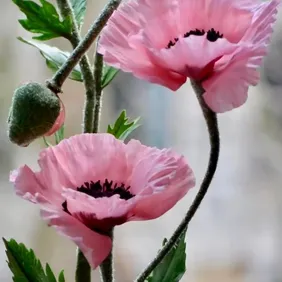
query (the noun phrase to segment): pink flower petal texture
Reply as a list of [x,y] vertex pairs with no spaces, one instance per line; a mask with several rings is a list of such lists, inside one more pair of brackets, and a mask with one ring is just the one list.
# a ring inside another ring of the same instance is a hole
[[139,141],[133,140],[126,144],[109,134],[81,134],[62,141],[56,146],[45,149],[40,153],[39,161],[40,171],[35,173],[26,165],[10,173],[10,181],[14,184],[17,195],[32,202],[40,205],[42,217],[47,220],[50,226],[54,226],[58,231],[73,240],[83,252],[94,269],[106,258],[112,247],[112,243],[108,233],[115,226],[130,221],[150,220],[159,217],[174,206],[195,184],[195,179],[192,171],[182,156],[178,155],[169,149],[160,149],[143,146]]
[[175,91],[190,78],[202,84],[205,91],[204,98],[209,107],[216,112],[224,112],[240,106],[246,101],[248,88],[251,85],[257,85],[259,78],[258,68],[261,64],[269,42],[279,3],[279,0],[266,1],[254,0],[131,0],[123,2],[110,19],[101,36],[98,49],[100,53],[104,55],[105,62],[124,71],[133,73],[136,77],[166,86]]

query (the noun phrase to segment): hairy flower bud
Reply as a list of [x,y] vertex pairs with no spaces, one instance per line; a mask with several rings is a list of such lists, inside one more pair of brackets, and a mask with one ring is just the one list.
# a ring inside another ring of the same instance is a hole
[[39,137],[46,135],[50,135],[60,128],[63,124],[65,115],[64,112],[64,108],[62,103],[58,96],[46,87],[38,83],[32,82],[24,85],[15,90],[13,97],[8,119],[8,131],[9,139],[14,143],[20,146],[27,146],[34,140]]

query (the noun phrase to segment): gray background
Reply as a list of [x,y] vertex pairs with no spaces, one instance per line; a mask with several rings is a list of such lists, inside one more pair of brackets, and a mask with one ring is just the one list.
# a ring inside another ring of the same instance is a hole
[[[282,184],[282,132],[282,50],[281,19],[277,24],[269,54],[264,63],[261,82],[256,88],[250,88],[248,102],[238,109],[219,116],[222,144],[221,156],[217,173],[207,197],[190,226],[187,235],[187,274],[183,281],[198,282],[282,282]],[[26,163],[36,169],[37,154],[43,146],[41,139],[27,148],[20,148],[9,143],[6,134],[6,120],[13,90],[22,83],[30,80],[42,82],[51,75],[38,51],[33,48],[18,41],[17,36],[31,38],[16,21],[22,16],[10,0],[2,0],[0,14],[0,83],[1,87],[0,114],[0,180],[1,184],[0,205],[0,237],[13,238],[33,248],[43,262],[49,262],[56,272],[64,268],[68,282],[74,281],[75,247],[73,243],[62,237],[40,220],[38,207],[15,196],[11,185],[8,180],[9,171]],[[207,165],[209,146],[205,125],[194,95],[188,83],[175,93],[161,87],[138,80],[129,75],[120,73],[113,83],[105,92],[102,119],[102,131],[115,118],[121,109],[126,108],[132,117],[141,115],[143,126],[136,134],[145,144],[161,147],[172,147],[178,152],[186,156],[194,170],[199,184],[204,174]],[[132,281],[134,277],[156,253],[164,236],[169,236],[189,206],[199,186],[186,197],[172,210],[159,219],[149,222],[129,223],[116,229],[115,252],[117,281],[123,282]],[[80,132],[83,102],[83,85],[68,80],[64,87],[63,99],[67,110],[67,136]],[[85,31],[106,1],[90,1],[85,26]],[[0,281],[9,282],[11,277],[7,268],[3,244],[0,244]],[[69,43],[56,39],[52,43],[66,50],[70,50]],[[93,275],[93,281],[98,281],[98,276]]]

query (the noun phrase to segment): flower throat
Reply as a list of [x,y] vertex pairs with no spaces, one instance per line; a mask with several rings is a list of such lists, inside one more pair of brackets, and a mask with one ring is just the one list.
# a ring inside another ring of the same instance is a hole
[[[192,30],[184,34],[183,37],[186,38],[190,36],[190,35],[201,36],[205,35],[206,33],[207,40],[211,42],[215,42],[217,39],[222,38],[223,38],[223,34],[221,34],[217,31],[214,30],[214,27],[206,32],[203,29],[201,30],[198,29]],[[172,40],[170,40],[166,48],[167,49],[171,48],[172,47],[176,44],[179,39],[180,38],[175,38]]]
[[133,197],[134,197],[134,195],[130,193],[130,186],[126,187],[123,183],[119,185],[118,184],[111,181],[109,182],[107,178],[102,184],[100,180],[96,182],[90,181],[92,182],[85,182],[82,186],[77,188],[77,191],[84,193],[95,198],[108,197],[110,197],[114,195],[119,195],[121,199],[127,200]]
[[[120,199],[127,200],[128,200],[136,195],[131,194],[129,190],[130,186],[126,187],[123,183],[119,185],[118,184],[111,181],[109,183],[108,179],[105,179],[104,183],[102,184],[100,180],[96,182],[91,181],[89,182],[85,182],[82,186],[78,187],[77,186],[77,191],[84,193],[95,198],[110,197],[115,195],[119,195]],[[64,211],[70,214],[67,207],[67,201],[63,201],[62,206]]]

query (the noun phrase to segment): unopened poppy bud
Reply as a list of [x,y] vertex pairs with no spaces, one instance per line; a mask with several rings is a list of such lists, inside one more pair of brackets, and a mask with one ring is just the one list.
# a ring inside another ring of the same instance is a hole
[[8,119],[8,131],[9,139],[14,143],[20,146],[27,146],[34,140],[39,137],[46,135],[50,135],[60,128],[63,124],[65,115],[64,112],[64,108],[62,103],[58,96],[46,87],[38,83],[31,82],[24,85],[15,90],[13,97]]

